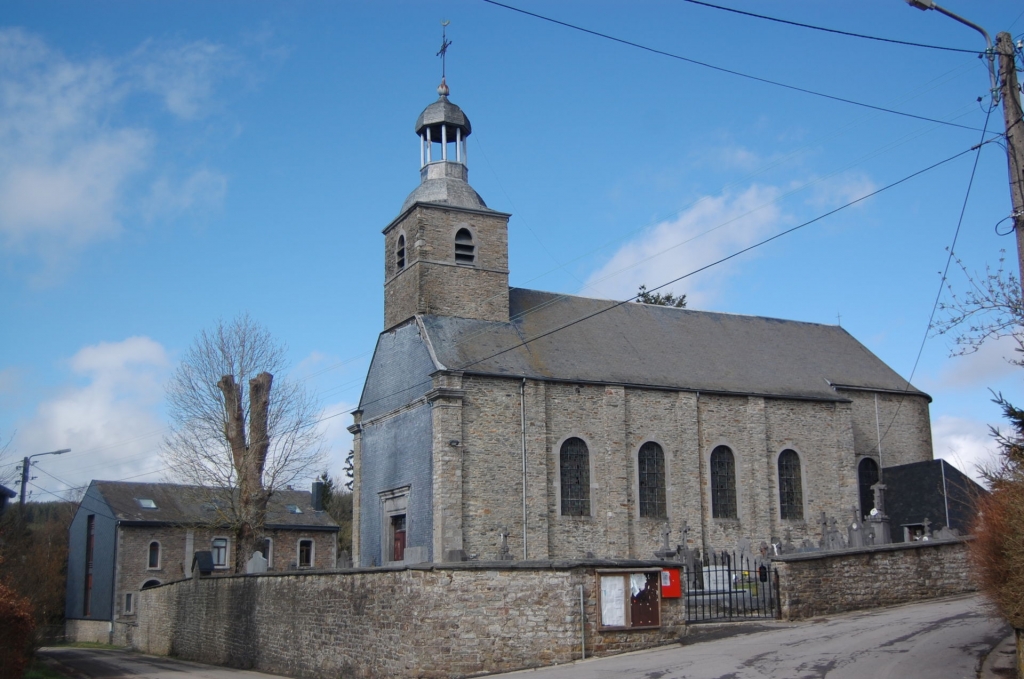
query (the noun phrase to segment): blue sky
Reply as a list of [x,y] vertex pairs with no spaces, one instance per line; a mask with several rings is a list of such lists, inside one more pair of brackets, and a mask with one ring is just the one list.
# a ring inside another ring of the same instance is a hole
[[[451,97],[470,116],[469,180],[492,208],[509,212],[512,285],[618,299],[666,282],[974,146],[985,122],[986,69],[977,56],[852,38],[758,20],[684,2],[510,2],[518,7],[647,46],[755,76],[972,128],[964,129],[862,108],[730,75],[555,25],[477,0],[433,2],[328,3],[324,2],[6,2],[0,28],[0,435],[11,440],[7,459],[67,446],[73,453],[41,460],[33,498],[98,479],[159,479],[166,473],[158,451],[165,431],[163,384],[196,333],[246,310],[288,345],[292,378],[304,381],[323,401],[332,472],[339,474],[350,440],[346,431],[382,320],[382,232],[419,179],[415,116],[437,96],[441,18],[450,19],[448,73]],[[973,152],[886,192],[671,287],[689,295],[691,308],[840,324],[897,371],[911,376],[971,175]],[[967,470],[990,449],[986,425],[1000,421],[988,388],[1024,402],[1019,371],[1005,362],[1013,347],[997,342],[970,357],[951,357],[947,338],[930,337],[912,381],[931,395],[935,452]],[[846,3],[721,0],[723,5],[838,29],[942,46],[981,49],[981,36],[935,12],[920,12],[897,0]],[[1010,212],[1004,150],[990,143],[981,153],[956,251],[971,272],[997,264],[1003,248],[1015,262],[1014,242],[995,228]],[[1019,2],[945,3],[994,33],[1024,33]],[[949,282],[960,291],[968,282],[954,266]],[[1002,130],[1001,110],[995,110],[988,127]]]

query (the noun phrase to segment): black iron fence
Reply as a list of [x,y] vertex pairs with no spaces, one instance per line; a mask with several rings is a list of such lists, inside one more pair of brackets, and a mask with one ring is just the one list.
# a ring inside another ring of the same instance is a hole
[[708,555],[683,567],[687,622],[703,622],[760,619],[773,619],[779,617],[778,574],[769,561],[754,560],[745,555],[737,557],[736,553],[721,552]]

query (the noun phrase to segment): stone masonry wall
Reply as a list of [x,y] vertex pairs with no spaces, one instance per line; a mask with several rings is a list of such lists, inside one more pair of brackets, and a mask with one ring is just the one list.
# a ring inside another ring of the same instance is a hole
[[[389,328],[417,313],[446,315],[508,322],[508,246],[507,215],[419,205],[385,229],[385,328]],[[455,264],[454,241],[456,233],[463,228],[471,230],[475,250],[474,265],[459,265]],[[404,235],[406,244],[406,266],[401,271],[397,269],[395,252],[399,235]]]
[[934,541],[905,543],[838,552],[797,554],[774,558],[773,562],[778,569],[783,619],[792,620],[910,602],[976,591],[978,586],[971,580],[967,538],[953,541]]
[[300,677],[400,678],[404,677],[445,678],[570,662],[581,657],[580,588],[583,584],[587,654],[606,655],[671,643],[683,635],[683,599],[663,600],[661,628],[624,631],[599,630],[596,565],[540,563],[514,565],[486,563],[400,569],[207,578],[170,584],[142,592],[135,647],[143,652]]
[[928,401],[924,396],[878,393],[878,416],[876,425],[875,394],[867,391],[839,390],[840,396],[851,399],[854,443],[857,454],[879,458],[877,453],[879,430],[882,435],[882,466],[889,467],[932,459],[932,444]]

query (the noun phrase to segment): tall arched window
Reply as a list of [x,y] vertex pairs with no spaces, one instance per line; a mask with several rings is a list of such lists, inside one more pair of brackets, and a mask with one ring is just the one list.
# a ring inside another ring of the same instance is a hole
[[561,446],[560,457],[561,514],[568,516],[590,516],[589,482],[589,454],[587,446],[582,439],[574,437],[566,440]]
[[736,492],[736,485],[735,462],[733,453],[728,446],[720,445],[712,451],[709,462],[710,467],[712,518],[727,518],[734,519],[738,517]]
[[396,266],[399,271],[405,268],[405,238],[404,234],[400,234],[398,238],[396,249]]
[[641,517],[660,518],[666,518],[665,467],[664,454],[661,446],[653,442],[646,442],[641,447],[638,454],[639,511]]
[[158,541],[154,541],[149,544],[148,559],[148,569],[158,569],[160,565],[160,545]]
[[472,234],[469,229],[463,228],[458,230],[455,237],[455,261],[459,264],[474,264],[475,260],[475,247]]
[[877,462],[871,458],[864,458],[860,463],[858,467],[858,475],[861,515],[867,515],[874,507],[874,493],[871,487],[877,483],[879,479],[879,468]]
[[779,455],[778,462],[779,491],[780,495],[780,514],[782,519],[803,519],[802,476],[799,455],[791,449],[786,449]]

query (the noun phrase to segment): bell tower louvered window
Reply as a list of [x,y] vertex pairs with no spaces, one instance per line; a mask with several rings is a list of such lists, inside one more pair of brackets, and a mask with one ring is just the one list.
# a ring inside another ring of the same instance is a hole
[[780,502],[780,515],[782,519],[803,519],[802,476],[799,454],[788,448],[780,454],[778,460],[778,467]]
[[405,266],[405,235],[399,235],[396,250],[396,264],[397,270],[401,271]]
[[737,518],[737,512],[735,462],[733,453],[729,447],[722,445],[716,447],[712,452],[710,458],[710,468],[712,503],[712,518]]
[[455,237],[455,260],[457,264],[462,264],[471,265],[475,263],[475,247],[472,234],[468,229],[463,228],[458,230]]
[[638,452],[638,471],[639,511],[641,517],[658,518],[666,518],[665,467],[663,448],[655,442],[645,442]]
[[585,443],[582,439],[574,437],[568,439],[562,444],[560,454],[561,514],[567,516],[590,516],[589,488],[590,484],[589,471],[589,452]]

